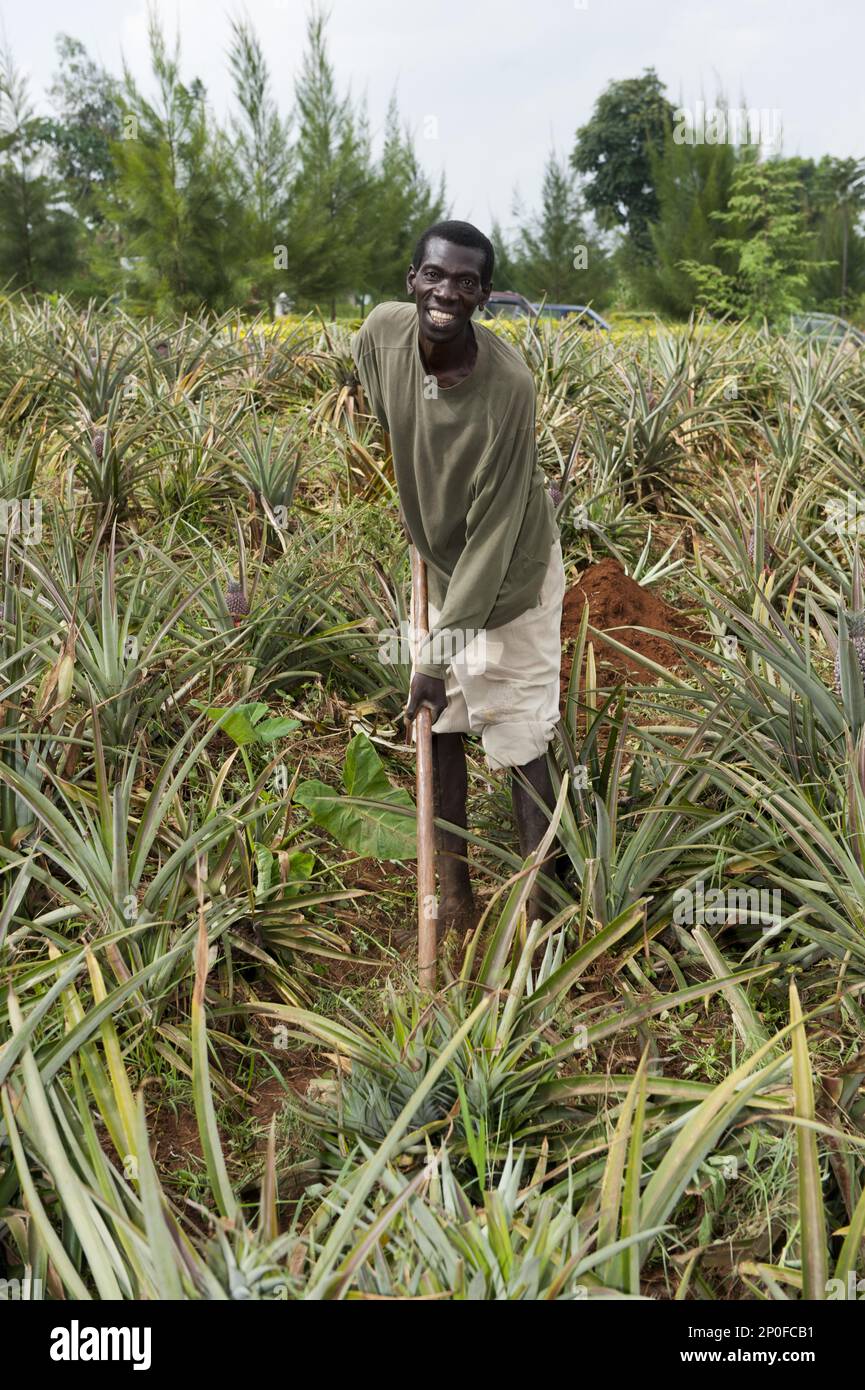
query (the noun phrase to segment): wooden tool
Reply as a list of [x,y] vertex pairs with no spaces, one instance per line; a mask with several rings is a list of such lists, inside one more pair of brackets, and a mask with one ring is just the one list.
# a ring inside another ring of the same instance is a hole
[[[434,787],[432,752],[432,710],[422,705],[415,718],[416,760],[418,930],[418,951],[419,983],[422,989],[434,991],[436,983],[437,923],[436,877],[435,872]],[[414,617],[415,641],[419,646],[428,633],[428,601],[426,566],[416,549],[411,546],[412,602]]]

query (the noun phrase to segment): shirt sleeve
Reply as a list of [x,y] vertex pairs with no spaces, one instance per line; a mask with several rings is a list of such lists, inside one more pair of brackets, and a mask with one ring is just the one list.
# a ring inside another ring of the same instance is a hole
[[351,339],[351,350],[357,368],[357,372],[367,400],[372,410],[386,432],[390,433],[385,407],[378,358],[373,337],[368,323],[364,323]]
[[536,459],[534,386],[529,382],[525,391],[517,393],[504,417],[493,423],[489,441],[479,465],[466,522],[465,546],[452,573],[438,623],[419,650],[415,671],[444,680],[448,663],[465,646],[468,636],[485,628],[507,574],[524,518],[534,475]]

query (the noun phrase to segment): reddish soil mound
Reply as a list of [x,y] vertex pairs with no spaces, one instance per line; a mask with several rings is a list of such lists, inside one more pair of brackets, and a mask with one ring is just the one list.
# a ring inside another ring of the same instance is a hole
[[[616,560],[608,558],[586,568],[578,582],[565,593],[561,629],[563,646],[578,634],[584,607],[588,603],[590,625],[601,631],[606,631],[619,642],[668,669],[682,668],[681,658],[675,646],[660,637],[633,630],[638,627],[649,628],[697,641],[699,633],[695,624],[681,615],[650,590],[641,586],[626,575]],[[601,640],[589,638],[594,641],[599,687],[608,688],[627,680],[649,684],[654,678],[651,673]],[[566,696],[573,658],[572,650],[564,649],[562,660],[561,690],[563,703]]]

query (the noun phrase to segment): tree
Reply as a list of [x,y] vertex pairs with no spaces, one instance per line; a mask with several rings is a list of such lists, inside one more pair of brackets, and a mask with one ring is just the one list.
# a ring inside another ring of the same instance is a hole
[[817,236],[818,254],[829,255],[831,260],[813,275],[814,288],[820,302],[834,309],[842,316],[846,316],[851,289],[854,295],[865,289],[865,245],[857,227],[865,208],[865,160],[824,156],[816,166],[814,177],[814,200],[820,214]]
[[8,47],[0,53],[0,284],[33,291],[55,291],[63,287],[77,265],[77,230],[74,217],[63,204],[63,189],[50,173],[50,151],[43,121],[35,116],[24,77],[17,70]]
[[493,275],[493,286],[498,290],[515,291],[519,289],[520,268],[512,248],[511,242],[498,221],[494,220],[488,237],[493,244],[495,255],[495,263]]
[[129,71],[125,70],[122,135],[111,147],[117,170],[117,181],[109,191],[108,207],[119,228],[132,262],[132,291],[142,305],[157,311],[195,311],[203,304],[222,310],[233,302],[233,274],[239,260],[242,225],[240,201],[230,182],[230,163],[222,140],[210,128],[203,85],[196,79],[187,87],[179,77],[179,41],[170,57],[155,14],[151,13],[149,31],[152,66],[158,92],[157,104],[150,104],[138,90]]
[[727,232],[713,244],[732,258],[733,270],[729,273],[716,264],[686,260],[680,264],[696,280],[699,301],[716,313],[729,313],[737,318],[764,317],[771,321],[800,306],[813,262],[813,243],[801,204],[801,187],[794,164],[780,159],[761,163],[755,153],[744,157],[734,173],[728,210],[710,215]]
[[392,96],[387,111],[382,154],[377,170],[368,226],[365,232],[369,247],[369,266],[362,286],[371,293],[374,300],[404,293],[405,277],[416,242],[426,227],[441,219],[444,211],[445,193],[443,177],[435,194],[430,182],[421,169],[408,131],[401,128],[396,101]]
[[551,303],[601,303],[608,294],[612,281],[612,272],[608,256],[599,242],[587,232],[584,222],[581,201],[574,176],[553,151],[548,158],[544,173],[541,211],[521,228],[513,255],[521,291],[535,301],[544,298]]
[[653,68],[648,68],[641,77],[610,83],[598,99],[589,122],[578,130],[571,161],[574,171],[587,179],[582,192],[587,206],[596,216],[602,229],[625,227],[633,256],[643,260],[652,252],[648,224],[657,219],[658,207],[650,160],[650,149],[660,149],[672,125],[673,109],[664,94],[664,87]]
[[274,247],[288,214],[292,159],[290,121],[281,116],[271,92],[270,76],[259,39],[247,20],[231,20],[232,40],[229,52],[229,62],[240,116],[231,118],[233,176],[242,204],[245,227],[246,263],[241,274],[238,290],[252,308],[259,309],[270,302],[285,276],[274,264]]
[[687,316],[693,308],[697,291],[696,280],[682,267],[685,261],[717,266],[731,273],[735,268],[732,256],[718,246],[718,226],[713,214],[727,210],[734,174],[739,156],[735,147],[728,143],[678,143],[668,131],[661,149],[650,151],[650,163],[657,202],[657,217],[648,227],[653,253],[651,259],[635,268],[633,274],[645,302],[663,313]]
[[350,97],[339,97],[325,43],[325,18],[318,12],[313,12],[308,22],[308,44],[296,90],[298,130],[296,160],[284,253],[285,267],[295,297],[306,306],[329,303],[335,317],[337,297],[353,293],[368,281],[370,212],[375,183],[371,162],[365,116],[355,112]]
[[65,188],[69,201],[88,229],[97,227],[104,221],[103,192],[113,181],[116,173],[111,151],[112,144],[120,135],[119,83],[108,72],[93,61],[80,41],[61,33],[55,40],[60,68],[47,93],[58,116],[44,122],[45,136],[53,148],[55,169]]

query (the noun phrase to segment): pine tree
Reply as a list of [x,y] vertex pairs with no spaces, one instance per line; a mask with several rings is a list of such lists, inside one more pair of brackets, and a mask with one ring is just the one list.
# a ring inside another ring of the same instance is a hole
[[349,96],[339,97],[325,42],[325,17],[314,11],[308,22],[308,44],[296,90],[297,130],[296,161],[284,253],[287,275],[295,298],[305,307],[328,305],[335,316],[337,298],[354,293],[368,281],[370,256],[369,225],[375,186],[365,114],[356,111]]
[[63,203],[63,189],[50,171],[50,146],[44,121],[35,116],[25,79],[16,68],[10,51],[6,47],[0,55],[0,284],[23,290],[53,292],[64,288],[78,265],[78,235],[75,219]]
[[121,138],[111,147],[117,167],[117,180],[108,195],[108,212],[120,229],[132,266],[130,291],[140,305],[158,311],[195,311],[204,304],[220,310],[234,302],[233,278],[240,255],[243,208],[230,182],[231,162],[224,138],[211,126],[202,85],[196,78],[188,87],[179,78],[179,41],[169,56],[156,16],[151,14],[149,35],[152,66],[158,92],[156,104],[146,101],[126,68]]
[[434,194],[430,181],[421,168],[408,131],[401,128],[395,95],[391,97],[387,112],[382,154],[377,168],[370,220],[366,233],[370,249],[369,267],[363,285],[375,300],[404,296],[406,273],[418,238],[426,228],[444,216],[444,179],[440,180],[438,191]]
[[608,295],[612,282],[612,272],[608,255],[595,237],[589,235],[585,225],[580,197],[573,175],[553,151],[547,161],[543,177],[541,211],[521,227],[514,253],[514,261],[521,292],[536,302],[544,298],[550,303],[602,303]]
[[240,116],[232,119],[233,178],[243,207],[245,263],[239,277],[238,294],[255,312],[267,306],[285,282],[285,272],[277,268],[274,246],[282,242],[288,215],[292,162],[290,121],[281,116],[271,91],[271,80],[260,41],[247,20],[231,20],[232,38],[228,57]]
[[[498,221],[494,219],[489,235],[495,254],[495,263],[493,275],[493,288],[505,291],[518,291],[520,271],[513,244],[515,238],[507,235]],[[520,215],[517,209],[515,216]]]
[[[697,290],[695,280],[681,265],[684,260],[715,266],[732,273],[734,260],[718,246],[719,229],[713,214],[726,211],[738,158],[737,149],[729,143],[677,143],[669,130],[661,150],[652,150],[650,159],[659,215],[648,227],[654,254],[650,262],[635,271],[634,279],[642,301],[665,314],[687,316],[694,306]],[[727,108],[721,98],[718,105]]]

